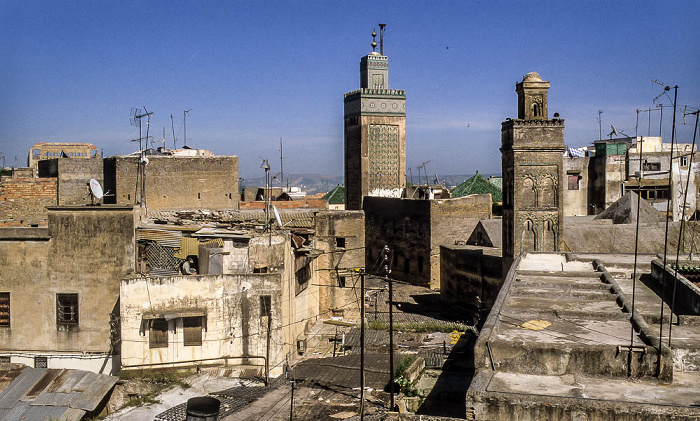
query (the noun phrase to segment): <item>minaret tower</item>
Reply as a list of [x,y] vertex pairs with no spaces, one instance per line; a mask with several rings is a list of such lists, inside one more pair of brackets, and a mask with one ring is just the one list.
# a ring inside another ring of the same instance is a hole
[[381,53],[376,52],[376,32],[372,33],[372,52],[362,58],[360,64],[360,89],[344,94],[344,126],[345,198],[346,210],[361,210],[364,196],[400,197],[405,186],[405,91],[388,89],[388,57],[383,55],[383,37],[384,25],[380,24]]
[[504,277],[514,260],[524,251],[562,251],[563,213],[563,184],[564,120],[555,115],[553,119],[548,119],[547,92],[551,83],[542,80],[536,72],[531,72],[524,75],[522,82],[516,83],[516,90],[518,97],[518,119],[508,119],[502,123],[502,136],[503,214],[502,226],[503,246],[503,271]]

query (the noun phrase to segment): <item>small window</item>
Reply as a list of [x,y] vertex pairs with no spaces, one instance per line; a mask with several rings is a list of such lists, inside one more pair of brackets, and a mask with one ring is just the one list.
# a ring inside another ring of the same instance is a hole
[[253,269],[253,273],[268,273],[268,267],[266,266],[262,267],[256,267]]
[[10,364],[11,362],[11,356],[0,356],[0,363]]
[[337,286],[341,288],[345,288],[346,286],[346,276],[338,276],[337,281]]
[[646,171],[660,171],[662,165],[658,162],[644,162],[643,165],[643,170]]
[[345,248],[346,246],[346,238],[344,237],[336,237],[336,248]]
[[270,317],[271,315],[271,296],[269,295],[262,295],[258,298],[260,298],[260,317]]
[[183,326],[184,346],[202,346],[202,317],[184,317],[183,320]]
[[34,358],[34,368],[48,368],[48,357],[37,356],[35,357]]
[[578,174],[569,174],[568,177],[568,190],[579,190],[579,180],[580,178]]
[[168,348],[168,321],[163,318],[158,318],[151,321],[151,325],[149,331],[149,348]]
[[305,353],[306,349],[306,340],[304,339],[299,339],[301,340],[297,340],[297,351],[299,355],[303,355]]
[[307,265],[298,270],[295,275],[296,279],[296,286],[295,291],[296,295],[297,295],[306,289],[308,286],[309,281],[311,277],[311,270],[310,265]]
[[686,154],[686,156],[681,156],[680,159],[680,165],[686,167],[684,166],[688,166],[689,162],[689,158]]
[[78,306],[79,302],[77,293],[70,293],[66,294],[56,294],[57,312],[57,326],[75,326],[79,324],[79,310]]
[[0,327],[10,327],[10,292],[0,292]]

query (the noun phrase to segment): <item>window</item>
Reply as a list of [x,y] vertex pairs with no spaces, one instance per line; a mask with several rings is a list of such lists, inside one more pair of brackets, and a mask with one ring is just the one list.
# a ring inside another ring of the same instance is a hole
[[266,266],[262,267],[256,267],[253,269],[253,273],[268,273],[268,267]]
[[346,285],[346,276],[341,276],[339,275],[337,279],[337,286],[341,288],[344,288]]
[[34,357],[34,368],[48,368],[48,358],[46,357],[36,356],[38,357]]
[[685,156],[681,156],[680,159],[680,165],[683,166],[688,166],[689,161],[689,157],[687,155]]
[[0,295],[0,327],[10,327],[10,292],[2,292]]
[[346,238],[342,237],[336,237],[336,248],[345,248],[346,246]]
[[[202,317],[184,317],[183,320],[183,326],[184,346],[202,346]],[[167,344],[167,331],[166,333],[166,346]]]
[[11,356],[0,356],[0,363],[4,363],[8,364],[11,363]]
[[163,318],[152,319],[149,331],[149,348],[167,348],[168,344],[168,321]]
[[309,281],[311,277],[311,270],[310,265],[307,265],[296,271],[295,278],[296,276],[296,285],[295,292],[297,295],[306,289],[308,286]]
[[260,298],[260,317],[270,317],[271,315],[271,296],[269,295],[262,295],[258,298]]
[[643,171],[660,171],[661,167],[661,166],[660,162],[644,162],[643,165]]
[[77,326],[79,322],[78,295],[77,293],[69,293],[65,294],[56,294],[57,312],[57,326]]
[[580,176],[577,174],[569,174],[568,177],[568,190],[579,190],[579,182]]
[[306,340],[304,339],[299,339],[301,340],[297,340],[297,351],[299,355],[303,355],[306,349]]

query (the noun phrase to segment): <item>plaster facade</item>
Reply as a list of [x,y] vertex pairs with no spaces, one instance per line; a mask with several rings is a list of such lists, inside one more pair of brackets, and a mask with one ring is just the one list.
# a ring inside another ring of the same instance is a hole
[[112,357],[119,354],[118,329],[119,280],[134,271],[134,230],[136,215],[131,207],[49,207],[47,228],[0,229],[0,292],[9,293],[10,311],[9,326],[0,327],[0,355],[10,356],[13,361],[31,360],[35,357],[48,357],[48,368],[81,368],[106,373],[118,371],[119,360]]

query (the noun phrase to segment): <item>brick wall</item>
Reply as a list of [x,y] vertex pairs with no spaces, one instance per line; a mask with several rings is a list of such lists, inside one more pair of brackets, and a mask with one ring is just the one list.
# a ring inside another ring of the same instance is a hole
[[30,178],[15,178],[3,177],[0,181],[0,226],[9,226],[39,224],[45,224],[47,220],[47,213],[46,206],[56,206],[57,188],[56,178],[46,178],[42,179]]

